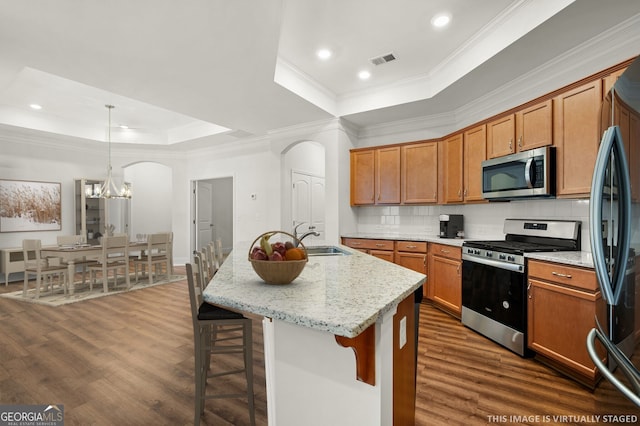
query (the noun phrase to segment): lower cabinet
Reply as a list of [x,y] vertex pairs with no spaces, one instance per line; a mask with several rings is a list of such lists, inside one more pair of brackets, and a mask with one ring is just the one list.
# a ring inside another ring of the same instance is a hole
[[437,243],[432,243],[429,247],[429,270],[430,274],[427,283],[426,296],[435,304],[459,318],[461,314],[462,279],[461,272],[461,248]]
[[[594,270],[540,261],[530,260],[528,264],[528,347],[536,352],[536,357],[541,361],[592,388],[598,383],[599,375],[587,352],[586,345],[587,334],[595,325],[596,315],[602,324],[606,324],[606,305],[599,292]],[[599,347],[602,358],[607,358],[603,347]]]
[[364,239],[356,238],[342,238],[342,244],[347,246],[372,255],[379,258],[392,262],[394,262],[394,241],[390,240]]
[[[395,259],[395,263],[404,267],[427,275],[427,242],[401,241],[396,241]],[[423,288],[423,293],[426,297],[426,284]]]

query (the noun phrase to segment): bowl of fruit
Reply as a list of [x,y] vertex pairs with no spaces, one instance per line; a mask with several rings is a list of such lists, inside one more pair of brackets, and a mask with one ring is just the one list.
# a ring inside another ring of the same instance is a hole
[[[302,243],[294,236],[284,231],[272,231],[264,233],[257,237],[251,245],[248,257],[255,272],[268,284],[289,284],[301,273],[308,260],[306,249]],[[282,236],[274,237],[279,234]]]

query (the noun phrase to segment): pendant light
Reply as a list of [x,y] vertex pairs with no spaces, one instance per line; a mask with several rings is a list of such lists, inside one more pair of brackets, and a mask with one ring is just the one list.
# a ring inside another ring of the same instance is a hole
[[123,184],[119,189],[113,180],[112,176],[111,153],[111,110],[116,107],[108,104],[104,106],[108,109],[108,155],[107,176],[102,186],[100,187],[98,197],[108,199],[115,198],[130,199],[132,195],[131,185],[125,182]]

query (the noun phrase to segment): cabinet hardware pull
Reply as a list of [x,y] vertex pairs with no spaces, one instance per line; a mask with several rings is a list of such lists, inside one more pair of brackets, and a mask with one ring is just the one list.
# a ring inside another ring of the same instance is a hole
[[466,197],[468,194],[468,190],[466,187],[464,190],[464,196]]
[[374,244],[377,246],[375,247],[384,247],[384,244],[378,243]]
[[443,253],[447,254],[450,252],[447,250],[441,249],[440,251]]
[[417,248],[417,246],[413,245],[407,245],[406,248],[411,249]]
[[513,140],[511,137],[509,144],[509,150],[512,151],[513,147]]
[[571,279],[572,277],[572,275],[570,274],[566,274],[560,273],[553,271],[552,270],[552,275],[557,276],[563,278],[567,278]]
[[461,191],[463,190],[459,189],[457,194],[459,198],[461,195]]
[[530,293],[530,291],[532,283],[530,282],[529,282],[527,287],[527,291],[528,297],[530,300],[532,297]]
[[427,255],[423,256],[423,266],[427,267],[426,266],[427,256],[425,256]]
[[381,194],[379,192],[378,196],[378,200],[382,199],[381,198]]
[[360,242],[353,242],[350,244],[357,246],[362,245],[362,243]]
[[518,147],[521,148],[522,146],[522,142],[523,136],[520,136],[518,140]]

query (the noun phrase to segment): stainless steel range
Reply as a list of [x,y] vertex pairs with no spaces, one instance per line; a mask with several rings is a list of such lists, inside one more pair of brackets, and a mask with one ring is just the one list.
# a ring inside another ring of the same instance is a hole
[[462,324],[493,340],[521,356],[528,356],[526,333],[527,328],[526,265],[525,253],[580,250],[581,223],[576,221],[506,219],[504,225],[505,240],[481,241],[464,241],[462,251]]

